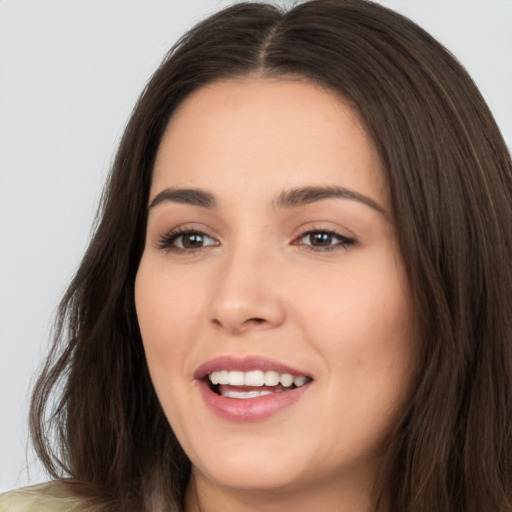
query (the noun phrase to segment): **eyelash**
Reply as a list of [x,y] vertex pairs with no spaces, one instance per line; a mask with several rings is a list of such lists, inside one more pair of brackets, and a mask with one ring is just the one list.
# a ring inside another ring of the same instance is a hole
[[[192,229],[180,228],[176,228],[160,238],[157,243],[157,249],[166,250],[178,253],[193,252],[213,246],[218,246],[219,242],[215,241],[212,237],[201,231]],[[357,240],[345,236],[335,231],[326,229],[312,229],[304,232],[294,239],[291,245],[301,245],[315,252],[328,252],[336,250],[345,249],[355,244]],[[203,239],[207,238],[213,241],[213,243],[196,247],[181,247],[174,245],[177,240],[187,235],[191,236],[195,235]],[[333,238],[338,239],[337,243],[324,246],[316,246],[300,242],[305,238],[314,235],[321,235]]]
[[[312,229],[303,233],[292,242],[293,245],[303,245],[313,252],[326,252],[343,249],[346,249],[356,243],[355,239],[347,237],[335,231],[326,229]],[[338,239],[337,243],[325,246],[318,246],[310,245],[298,242],[306,237],[310,237],[313,235],[321,235]]]
[[187,235],[195,235],[203,238],[208,238],[212,240],[214,239],[201,231],[192,229],[182,228],[176,228],[161,237],[156,245],[158,249],[166,250],[176,252],[193,252],[206,247],[218,245],[218,242],[204,246],[192,248],[179,247],[173,244],[179,239],[184,237]]

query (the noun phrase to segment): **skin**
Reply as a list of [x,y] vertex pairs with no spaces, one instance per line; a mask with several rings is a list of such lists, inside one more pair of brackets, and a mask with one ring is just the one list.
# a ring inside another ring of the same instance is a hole
[[[173,115],[160,145],[155,165],[149,204],[166,188],[204,189],[215,196],[214,209],[165,199],[149,208],[146,244],[136,279],[135,294],[137,312],[150,372],[162,407],[193,466],[186,499],[186,510],[259,511],[372,511],[372,489],[383,446],[409,398],[414,365],[415,343],[411,295],[391,218],[379,157],[355,110],[336,95],[305,80],[249,77],[239,80],[215,82],[192,93]],[[216,415],[205,405],[193,373],[207,360],[223,354],[265,356],[299,369],[314,379],[298,402],[263,420],[246,423],[233,422]],[[281,193],[301,187],[342,187],[361,195],[363,199],[331,197],[292,206],[278,205]],[[191,238],[166,236],[175,229],[204,233],[194,248],[179,248]],[[310,233],[337,232],[319,245]]]

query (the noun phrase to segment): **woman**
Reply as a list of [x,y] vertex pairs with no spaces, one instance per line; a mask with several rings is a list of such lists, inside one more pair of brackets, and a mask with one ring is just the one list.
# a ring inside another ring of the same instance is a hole
[[[149,82],[129,121],[108,183],[97,231],[61,306],[55,346],[34,392],[31,420],[36,449],[53,477],[65,481],[4,496],[5,510],[20,510],[32,498],[39,511],[47,500],[51,510],[214,510],[458,511],[511,510],[510,493],[512,277],[510,265],[512,217],[512,173],[510,157],[486,105],[466,73],[441,46],[413,23],[378,5],[360,0],[315,0],[284,12],[262,4],[238,4],[202,22],[181,40]],[[57,409],[46,412],[55,391],[60,391]]]

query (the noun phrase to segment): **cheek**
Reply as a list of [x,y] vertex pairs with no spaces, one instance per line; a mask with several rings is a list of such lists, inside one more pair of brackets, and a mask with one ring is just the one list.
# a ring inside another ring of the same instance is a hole
[[[387,273],[360,273],[352,277],[347,276],[329,289],[331,293],[320,293],[310,296],[307,323],[315,326],[313,330],[309,330],[311,342],[321,354],[326,366],[326,387],[328,395],[326,401],[330,406],[324,408],[319,419],[322,424],[333,426],[325,436],[331,437],[333,447],[341,432],[360,446],[366,446],[371,450],[379,447],[397,422],[412,393],[416,347],[413,325],[412,302],[403,272],[394,270],[392,266]],[[357,424],[357,434],[353,429]],[[319,302],[324,306],[319,309]]]
[[159,368],[168,368],[179,365],[186,350],[190,345],[189,340],[193,339],[194,333],[198,327],[198,313],[201,309],[200,298],[193,283],[181,283],[177,276],[169,276],[169,272],[155,264],[146,263],[143,258],[140,264],[135,283],[135,300],[137,316],[148,363],[153,379]]
[[308,290],[307,301],[303,300],[301,317],[302,327],[309,335],[311,342],[322,355],[329,368],[328,374],[334,379],[342,380],[345,388],[359,389],[359,395],[366,390],[374,392],[389,383],[390,389],[405,388],[409,380],[415,352],[415,342],[412,301],[404,271],[400,266],[390,262],[384,268],[363,264],[359,272],[354,266],[348,274],[338,273]]

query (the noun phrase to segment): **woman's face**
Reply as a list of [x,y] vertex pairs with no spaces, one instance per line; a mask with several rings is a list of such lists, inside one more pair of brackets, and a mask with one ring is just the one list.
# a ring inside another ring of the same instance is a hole
[[371,479],[385,441],[409,398],[415,351],[410,291],[390,214],[379,158],[355,111],[337,96],[305,81],[250,78],[213,83],[192,93],[173,115],[159,147],[150,194],[146,244],[137,275],[135,293],[137,313],[152,380],[166,416],[192,464],[197,485],[212,489],[263,490],[329,489],[345,481],[362,487]]

